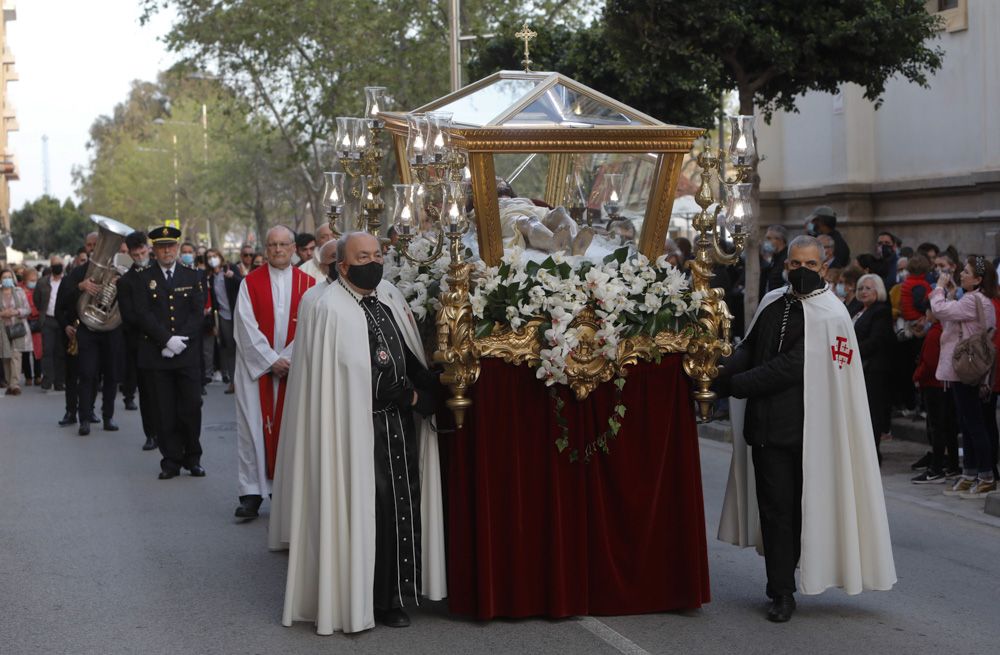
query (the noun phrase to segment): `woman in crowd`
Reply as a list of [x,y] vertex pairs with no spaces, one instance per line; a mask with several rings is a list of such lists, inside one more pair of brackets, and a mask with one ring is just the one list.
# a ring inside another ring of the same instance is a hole
[[28,317],[32,351],[23,353],[22,358],[22,370],[24,374],[26,386],[41,385],[42,373],[41,365],[42,349],[42,340],[40,316],[38,309],[34,306],[33,293],[38,281],[39,273],[36,269],[28,267],[24,270],[22,282],[20,286],[24,292],[30,307],[30,313]]
[[984,498],[985,494],[996,489],[990,442],[983,414],[979,384],[971,385],[961,382],[953,365],[953,354],[959,341],[996,326],[996,316],[992,300],[997,294],[997,282],[996,271],[985,257],[970,255],[960,273],[960,283],[964,293],[960,299],[955,300],[959,286],[949,274],[943,272],[930,296],[932,311],[943,324],[940,355],[936,377],[947,384],[951,390],[963,437],[963,473],[953,485],[945,490],[944,494],[970,499]]
[[262,254],[258,253],[253,256],[252,264],[250,270],[251,271],[255,270],[260,267],[264,265],[264,258]]
[[895,341],[891,312],[883,282],[880,276],[873,274],[865,274],[858,280],[856,294],[862,308],[853,315],[853,319],[863,368],[877,454],[880,465],[882,460],[880,449],[881,437],[890,432],[890,395],[889,382],[892,367],[891,354]]
[[[32,351],[30,332],[27,321],[30,311],[30,306],[23,290],[17,286],[14,272],[10,269],[3,269],[0,273],[0,325],[0,355],[7,383],[6,395],[21,395],[20,384],[21,353]],[[19,336],[11,337],[11,330],[19,331]]]
[[852,317],[862,309],[862,303],[857,299],[856,294],[857,286],[859,279],[864,273],[859,267],[853,265],[844,269],[841,274],[838,284],[844,286],[835,288],[837,295],[841,297],[847,308],[848,312]]

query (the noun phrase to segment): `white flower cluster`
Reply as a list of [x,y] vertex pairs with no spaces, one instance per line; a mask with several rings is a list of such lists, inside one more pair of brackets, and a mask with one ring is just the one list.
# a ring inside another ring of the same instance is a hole
[[[439,297],[442,292],[447,291],[447,271],[450,260],[445,255],[427,266],[419,266],[407,259],[393,248],[385,257],[383,277],[393,283],[404,296],[415,318],[419,321],[435,316],[440,307]],[[426,259],[432,251],[434,244],[425,239],[415,239],[407,250],[417,259]]]
[[[504,255],[503,266],[486,269],[484,278],[471,294],[472,307],[477,320],[504,322],[516,331],[532,318],[543,317],[551,324],[542,336],[545,347],[540,351],[541,361],[536,375],[548,385],[567,383],[566,362],[578,345],[579,335],[571,323],[586,306],[592,306],[600,322],[596,336],[601,355],[610,360],[617,360],[618,346],[622,339],[644,330],[651,334],[668,327],[677,328],[696,317],[702,297],[699,292],[688,292],[689,284],[682,272],[666,262],[665,255],[652,263],[641,254],[597,264],[585,259],[554,254],[541,265],[526,261],[521,250],[513,249]],[[501,317],[495,308],[503,306],[504,313]]]

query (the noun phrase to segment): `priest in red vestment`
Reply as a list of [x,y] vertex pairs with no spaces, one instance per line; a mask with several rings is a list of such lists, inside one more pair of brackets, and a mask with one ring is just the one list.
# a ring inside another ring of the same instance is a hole
[[315,278],[290,265],[294,249],[294,233],[285,226],[277,226],[268,231],[265,240],[267,264],[250,273],[241,284],[234,314],[234,337],[237,353],[234,380],[236,396],[239,505],[235,513],[237,518],[248,520],[256,518],[265,493],[270,494],[286,387],[292,357],[299,302],[303,294],[315,284]]

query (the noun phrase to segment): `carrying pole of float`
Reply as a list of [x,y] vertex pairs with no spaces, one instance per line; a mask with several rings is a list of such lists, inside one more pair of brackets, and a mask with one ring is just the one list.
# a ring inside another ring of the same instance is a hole
[[449,36],[450,64],[450,71],[451,91],[457,91],[461,86],[460,55],[460,0],[450,0],[450,32]]

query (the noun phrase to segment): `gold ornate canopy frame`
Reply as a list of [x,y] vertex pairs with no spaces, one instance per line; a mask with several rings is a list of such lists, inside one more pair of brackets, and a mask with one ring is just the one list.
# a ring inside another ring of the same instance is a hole
[[[420,108],[415,113],[434,112],[499,80],[524,80],[538,82],[532,92],[483,125],[465,125],[457,117],[449,132],[453,146],[467,157],[476,211],[476,224],[480,258],[489,266],[498,266],[504,253],[493,155],[505,153],[551,154],[546,189],[547,200],[560,197],[559,184],[569,156],[578,153],[637,153],[656,157],[656,165],[638,245],[639,251],[652,260],[664,253],[672,206],[682,162],[704,129],[666,125],[557,73],[540,73],[503,71]],[[708,420],[715,394],[708,389],[717,373],[717,359],[729,353],[729,317],[721,289],[710,289],[711,267],[721,254],[715,246],[717,213],[707,210],[715,202],[706,173],[698,199],[704,211],[694,225],[701,235],[696,241],[696,258],[690,265],[693,289],[704,296],[697,324],[680,332],[665,331],[652,337],[638,336],[621,341],[615,361],[601,356],[593,334],[599,329],[593,311],[585,310],[573,322],[580,331],[580,344],[567,363],[567,377],[578,399],[585,399],[594,388],[641,360],[656,360],[664,353],[685,353],[684,370],[694,383],[701,419]],[[467,393],[479,376],[481,358],[495,357],[514,364],[538,363],[541,345],[536,335],[541,320],[531,321],[517,331],[500,326],[488,337],[476,338],[469,294],[473,267],[462,259],[460,242],[453,238],[448,279],[449,291],[441,296],[442,307],[437,317],[437,348],[433,359],[444,366],[442,381],[453,393],[447,402],[461,428],[470,400]],[[557,84],[599,101],[627,118],[626,124],[578,126],[513,124],[507,123]],[[406,156],[407,125],[406,114],[383,112],[380,117],[393,141],[402,181],[408,183],[414,180]]]

